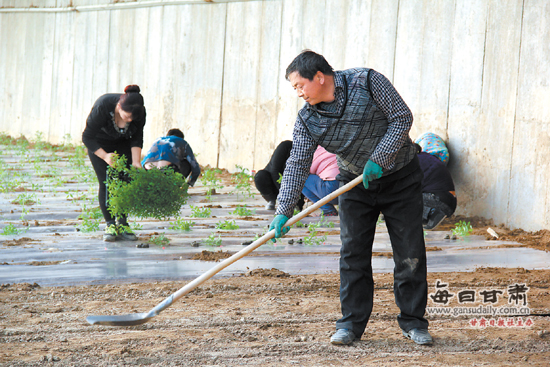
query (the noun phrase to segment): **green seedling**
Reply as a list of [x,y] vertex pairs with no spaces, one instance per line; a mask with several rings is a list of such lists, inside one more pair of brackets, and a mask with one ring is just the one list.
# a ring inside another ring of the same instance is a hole
[[237,194],[237,198],[239,197],[239,193],[246,197],[253,198],[254,194],[252,190],[251,182],[253,181],[253,175],[249,174],[249,170],[238,165],[236,165],[237,172],[233,173],[231,177],[232,181],[235,185],[235,189],[234,190]]
[[24,208],[23,206],[20,218],[21,221],[25,221],[25,217],[29,212],[29,208],[28,210],[25,206]]
[[320,224],[320,227],[333,228],[335,227],[334,222],[326,220],[323,213],[321,213],[319,224]]
[[13,235],[18,235],[26,231],[18,228],[14,225],[10,223],[5,227],[3,229],[1,234],[6,236]]
[[218,247],[222,245],[222,240],[220,235],[219,234],[216,238],[215,234],[211,234],[208,238],[204,239],[204,241],[203,243],[208,246],[214,246]]
[[473,231],[473,229],[470,223],[471,222],[465,222],[461,220],[457,223],[455,223],[455,227],[456,228],[452,229],[452,234],[463,238],[469,236]]
[[137,222],[134,222],[130,223],[130,228],[135,231],[137,230],[141,230],[143,229],[143,225],[142,225]]
[[192,210],[191,217],[198,218],[207,218],[211,217],[211,208],[205,207],[190,206],[191,210]]
[[16,204],[26,206],[24,205],[29,205],[40,204],[40,202],[35,193],[20,193],[12,202],[12,204]]
[[214,190],[224,188],[220,183],[221,179],[215,175],[220,173],[221,175],[222,171],[216,168],[217,169],[205,169],[200,180],[207,189],[206,194],[207,198],[210,202],[212,194]]
[[227,220],[223,222],[218,222],[216,225],[216,229],[229,230],[234,230],[239,229],[239,227],[235,222],[234,220]]
[[100,221],[103,216],[100,207],[93,207],[83,204],[82,213],[77,218],[83,222],[77,227],[81,232],[92,232],[99,231],[100,227]]
[[165,233],[162,233],[157,236],[152,236],[149,242],[158,246],[165,246],[169,244],[170,242],[170,240],[163,234]]
[[34,144],[34,148],[40,150],[45,149],[51,144],[49,144],[43,140],[43,133],[38,131],[37,131],[35,135]]
[[195,222],[183,220],[180,216],[173,222],[169,222],[172,226],[169,228],[173,230],[187,231],[187,232],[191,231],[192,226],[194,226]]
[[[300,221],[297,221],[294,225],[294,227],[298,228],[302,228],[306,226]],[[300,211],[296,209],[294,209],[294,213],[293,214],[294,216],[300,213]]]
[[11,145],[13,142],[13,138],[9,135],[3,132],[0,132],[0,145]]
[[255,213],[255,209],[250,209],[245,206],[247,205],[242,205],[244,206],[237,206],[233,212],[229,212],[230,215],[241,216],[241,217],[254,215]]
[[308,236],[304,238],[304,243],[307,245],[319,245],[327,240],[327,236],[318,237],[318,230],[322,224],[319,222],[315,223],[311,223],[307,225],[308,231],[309,231],[309,235]]

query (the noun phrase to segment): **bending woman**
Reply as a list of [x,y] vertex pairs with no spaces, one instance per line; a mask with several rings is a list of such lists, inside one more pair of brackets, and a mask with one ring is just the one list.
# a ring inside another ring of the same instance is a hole
[[108,209],[108,201],[106,185],[107,169],[112,162],[114,152],[126,157],[128,166],[132,165],[141,169],[141,154],[143,143],[143,130],[146,119],[146,113],[143,99],[138,85],[130,85],[125,88],[124,94],[104,94],[95,102],[86,122],[86,127],[82,135],[82,141],[87,148],[89,157],[98,179],[99,185],[99,192],[98,197],[100,207],[106,222],[106,227],[103,240],[109,242],[119,239],[134,241],[138,239],[128,225],[126,216],[118,217],[118,225]]

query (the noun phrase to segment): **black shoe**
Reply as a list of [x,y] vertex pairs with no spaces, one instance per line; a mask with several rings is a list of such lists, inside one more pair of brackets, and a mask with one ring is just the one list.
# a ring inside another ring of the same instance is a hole
[[108,242],[115,242],[117,238],[117,234],[118,234],[117,228],[115,224],[110,224],[112,225],[108,225],[105,230],[105,234],[103,236],[103,241]]
[[338,345],[347,345],[352,343],[355,339],[356,338],[354,333],[350,330],[346,329],[338,329],[335,334],[333,334],[330,340],[331,340],[331,344]]
[[407,332],[403,331],[403,335],[408,338],[412,340],[416,343],[420,345],[429,345],[433,343],[433,340],[428,330],[426,329],[415,328]]
[[442,211],[438,209],[431,209],[430,213],[429,213],[427,222],[424,226],[423,224],[424,229],[430,230],[433,229],[439,225],[446,217],[445,213]]
[[123,240],[130,241],[137,241],[137,236],[136,236],[128,225],[119,225],[118,228],[118,237]]
[[265,209],[268,210],[275,210],[275,201],[270,201],[266,204]]

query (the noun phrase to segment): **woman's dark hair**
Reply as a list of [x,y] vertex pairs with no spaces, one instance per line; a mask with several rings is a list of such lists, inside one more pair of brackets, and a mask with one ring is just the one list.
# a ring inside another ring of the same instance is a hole
[[175,129],[170,129],[167,134],[167,136],[174,136],[178,137],[182,139],[184,139],[184,135],[182,131],[180,129],[174,128]]
[[119,102],[121,109],[126,112],[131,113],[133,119],[140,119],[144,114],[144,101],[143,97],[140,93],[140,88],[136,85],[128,85],[124,90],[125,93],[120,97]]
[[296,71],[301,77],[306,78],[311,81],[319,70],[326,75],[334,75],[333,69],[322,55],[306,49],[301,52],[291,63],[286,69],[285,78],[289,81],[289,75]]

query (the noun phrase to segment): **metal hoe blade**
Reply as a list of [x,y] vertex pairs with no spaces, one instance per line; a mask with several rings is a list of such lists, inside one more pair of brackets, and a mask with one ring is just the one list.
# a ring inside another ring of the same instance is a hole
[[[274,237],[275,230],[271,230],[243,249],[212,268],[174,293],[147,313],[137,313],[124,315],[102,316],[88,316],[86,319],[89,324],[96,325],[127,326],[137,325],[145,323],[183,296],[187,294],[225,268],[233,263],[246,256],[269,240]],[[331,201],[343,193],[348,191],[362,182],[362,174],[352,181],[333,192],[288,220],[285,226],[291,226],[322,206]]]
[[86,319],[87,322],[93,325],[97,324],[99,325],[122,326],[129,326],[142,324],[146,322],[153,317],[146,313],[136,313],[132,314],[115,316],[88,316]]

